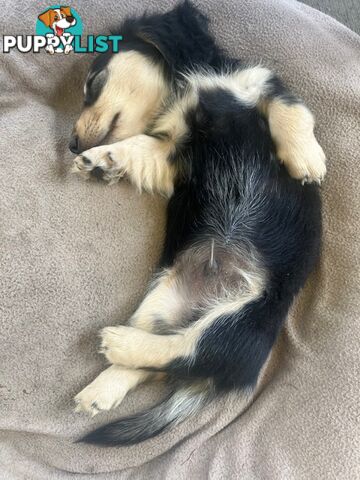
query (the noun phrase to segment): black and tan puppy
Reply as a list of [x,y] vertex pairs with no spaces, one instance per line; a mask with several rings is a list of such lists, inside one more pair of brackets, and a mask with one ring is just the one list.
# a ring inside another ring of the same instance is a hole
[[266,68],[242,66],[241,62],[227,57],[216,45],[208,30],[206,17],[186,1],[169,13],[126,20],[119,30],[125,39],[120,54],[101,56],[96,59],[86,79],[84,109],[76,124],[70,146],[76,156],[74,170],[86,177],[93,175],[111,183],[125,177],[141,190],[159,193],[169,197],[166,241],[160,267],[143,301],[126,325],[105,328],[102,332],[102,351],[112,365],[76,396],[77,409],[93,414],[118,406],[127,392],[146,380],[165,376],[173,386],[173,393],[161,403],[147,411],[104,426],[82,439],[87,442],[105,445],[123,445],[142,441],[187,418],[215,396],[230,389],[249,389],[254,386],[293,301],[318,259],[321,233],[321,212],[318,184],[325,174],[325,157],[313,134],[314,119],[304,104],[285,89],[281,81]]

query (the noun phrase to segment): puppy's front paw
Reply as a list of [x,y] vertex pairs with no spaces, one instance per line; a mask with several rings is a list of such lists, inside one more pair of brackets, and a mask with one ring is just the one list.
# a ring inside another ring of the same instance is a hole
[[125,170],[119,159],[115,157],[110,145],[105,146],[99,146],[85,151],[75,158],[72,171],[79,174],[87,179],[91,177],[103,180],[111,184],[120,180],[125,174]]
[[106,327],[100,332],[101,342],[100,353],[103,353],[109,362],[113,364],[122,365],[133,368],[137,368],[138,364],[138,358],[141,354],[141,350],[143,346],[143,338],[144,332],[129,326],[118,326],[116,327]]
[[323,150],[313,135],[308,140],[308,141],[301,145],[292,145],[287,148],[278,151],[278,156],[286,167],[289,173],[293,178],[301,180],[304,183],[310,183],[314,182],[320,184],[323,180],[326,174],[326,158]]
[[74,398],[76,405],[75,412],[86,412],[93,416],[102,411],[106,411],[116,407],[121,403],[129,389],[127,385],[127,372],[120,369],[120,367],[112,366],[103,372],[91,383],[86,387]]

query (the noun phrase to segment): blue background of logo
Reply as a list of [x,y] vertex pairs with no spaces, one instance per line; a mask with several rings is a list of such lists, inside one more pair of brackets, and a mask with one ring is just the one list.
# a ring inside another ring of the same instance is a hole
[[[64,33],[69,33],[72,35],[77,35],[81,36],[83,29],[83,25],[80,17],[78,13],[73,9],[75,8],[70,7],[72,16],[76,19],[76,24],[73,26],[65,30]],[[50,27],[46,27],[46,25],[37,18],[36,27],[36,35],[40,35],[44,36],[48,33],[54,33]],[[70,6],[67,4],[65,5],[54,5],[47,8],[40,12],[39,11],[39,16],[48,9],[59,8],[62,6]]]

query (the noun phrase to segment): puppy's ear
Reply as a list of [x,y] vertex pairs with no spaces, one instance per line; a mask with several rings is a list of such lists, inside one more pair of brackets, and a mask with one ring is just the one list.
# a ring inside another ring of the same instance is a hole
[[136,34],[137,37],[142,40],[146,43],[154,47],[160,54],[164,59],[164,60],[168,62],[167,56],[164,47],[163,49],[160,43],[156,38],[154,34],[145,30],[139,30]]
[[61,5],[60,10],[63,13],[67,16],[72,16],[71,12],[71,8],[67,6],[66,7],[62,6]]
[[38,19],[41,21],[48,27],[53,24],[54,18],[54,11],[51,9],[49,9],[38,16]]

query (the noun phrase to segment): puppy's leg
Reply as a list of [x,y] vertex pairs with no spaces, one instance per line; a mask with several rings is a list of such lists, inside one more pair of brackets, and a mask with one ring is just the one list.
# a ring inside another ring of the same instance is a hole
[[135,365],[162,371],[179,378],[213,378],[220,388],[237,388],[245,389],[253,387],[275,341],[281,326],[286,317],[289,305],[288,299],[282,302],[277,298],[266,298],[253,295],[246,295],[232,301],[224,301],[211,309],[193,325],[178,335],[159,336],[128,327],[107,328],[103,333],[103,344],[108,348],[105,352],[107,359],[114,363]]
[[187,110],[196,104],[198,97],[194,92],[189,92],[181,98],[176,100],[157,120],[148,135],[141,134],[110,145],[95,147],[84,152],[75,158],[73,171],[82,175],[87,178],[92,175],[112,183],[117,182],[126,175],[139,190],[161,193],[169,198],[173,192],[175,178],[178,172],[173,158],[178,148],[184,141],[189,133],[185,117]]
[[238,71],[228,77],[228,86],[240,100],[248,104],[255,104],[268,121],[271,135],[277,149],[277,154],[281,162],[283,162],[292,177],[304,181],[320,183],[326,174],[325,155],[314,135],[314,118],[308,108],[296,97],[289,92],[278,77],[266,68],[259,66]]
[[[159,362],[161,357],[166,358],[169,348],[171,349],[172,342],[176,344],[181,335],[176,334],[183,321],[188,319],[191,315],[191,308],[186,300],[186,296],[179,277],[174,268],[162,272],[161,276],[157,279],[154,285],[139,307],[129,321],[129,326],[108,327],[103,329],[101,350],[112,363],[118,363],[133,368],[150,367],[149,362],[138,361],[138,354],[147,358],[153,358],[158,357]],[[128,352],[123,354],[129,358],[123,361],[111,361],[112,355],[110,349],[113,344],[121,350],[120,344],[123,340],[128,343]]]
[[81,174],[86,177],[93,176],[97,177],[110,183],[115,183],[125,176],[140,190],[159,193],[169,197],[173,192],[174,179],[176,174],[175,165],[168,160],[173,150],[174,146],[168,143],[147,135],[141,134],[119,142],[110,145],[95,147],[89,150],[85,151],[75,159],[73,171]]
[[[130,319],[129,324],[133,327],[156,333],[167,333],[174,329],[184,315],[185,303],[177,277],[174,270],[164,270],[152,285],[151,289],[139,307]],[[130,369],[114,365],[103,372],[89,385],[75,397],[76,411],[84,411],[95,416],[99,411],[112,409],[120,404],[127,393],[138,385],[148,380],[158,380],[162,374],[156,374],[143,370]]]
[[155,379],[156,375],[150,373],[143,370],[131,370],[116,365],[112,365],[104,371],[91,383],[75,396],[76,411],[89,413],[93,416],[102,411],[117,407],[122,401],[128,392],[151,377]]
[[241,294],[238,298],[231,301],[227,300],[213,307],[197,321],[187,328],[181,330],[174,334],[164,335],[157,335],[135,328],[127,326],[109,327],[105,328],[101,333],[102,341],[102,350],[107,359],[112,363],[121,365],[132,368],[138,368],[161,369],[173,361],[180,358],[192,358],[196,351],[196,346],[202,335],[219,317],[239,310],[247,303],[256,298],[258,294]]
[[171,269],[163,271],[153,284],[150,290],[138,308],[129,320],[128,324],[133,327],[148,331],[152,333],[167,334],[179,327],[182,319],[186,316],[188,308],[182,286],[179,278],[178,278],[174,269]]
[[319,183],[324,179],[326,172],[325,155],[314,134],[314,120],[313,116],[307,107],[302,103],[294,98],[290,95],[285,93],[285,97],[281,95],[267,98],[264,102],[262,107],[268,119],[271,135],[276,146],[279,159],[283,162],[291,176],[304,182],[315,182]]

